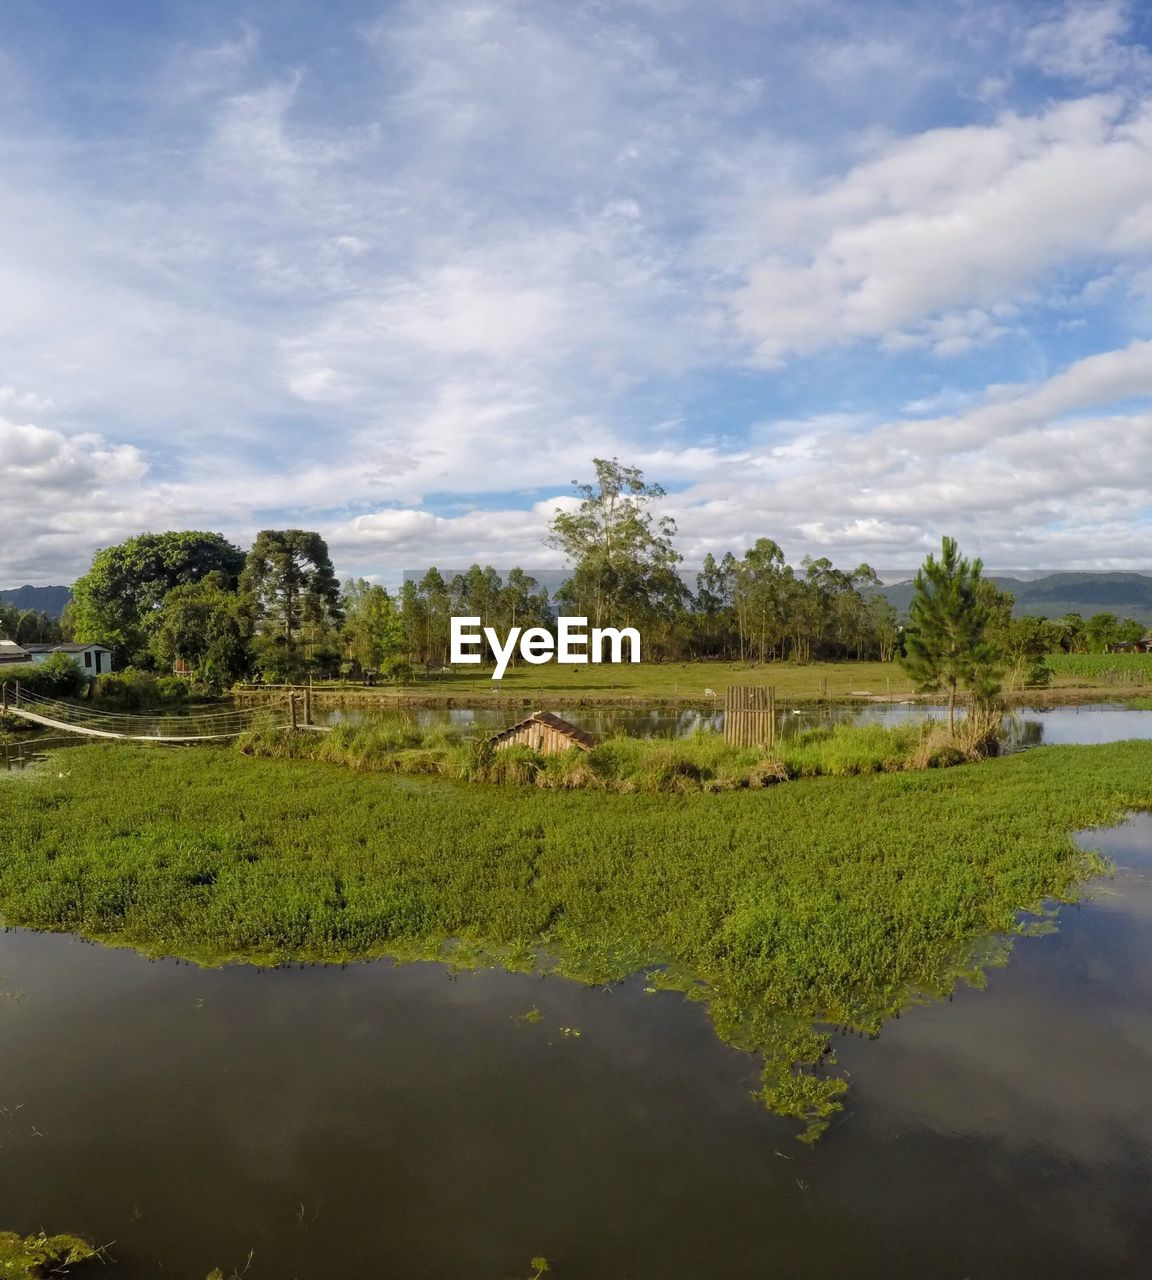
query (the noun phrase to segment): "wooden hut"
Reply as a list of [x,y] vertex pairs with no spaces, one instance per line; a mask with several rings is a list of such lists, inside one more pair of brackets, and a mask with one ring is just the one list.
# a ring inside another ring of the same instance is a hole
[[543,755],[553,755],[560,754],[574,747],[587,750],[596,745],[597,741],[594,736],[558,716],[548,712],[538,712],[525,719],[493,735],[489,741],[495,749],[500,750],[515,745],[525,746]]

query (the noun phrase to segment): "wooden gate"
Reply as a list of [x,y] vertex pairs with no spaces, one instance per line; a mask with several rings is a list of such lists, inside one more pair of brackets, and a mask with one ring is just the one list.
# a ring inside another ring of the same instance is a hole
[[755,686],[731,686],[726,689],[724,730],[726,744],[737,747],[756,746],[773,746],[775,741],[775,699],[773,687]]

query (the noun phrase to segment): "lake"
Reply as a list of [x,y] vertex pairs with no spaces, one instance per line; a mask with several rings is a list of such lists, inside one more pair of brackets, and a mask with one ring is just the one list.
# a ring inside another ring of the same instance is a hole
[[604,988],[491,969],[453,974],[439,964],[205,970],[51,935],[12,930],[0,934],[0,1215],[3,1227],[78,1231],[109,1245],[121,1280],[203,1279],[213,1265],[261,1280],[331,1280],[339,1276],[513,1280],[529,1275],[532,1255],[549,1257],[559,1280],[690,1280],[777,1277],[1128,1277],[1145,1272],[1152,1238],[1147,1189],[1152,1163],[1152,816],[1137,816],[1123,827],[1082,837],[1119,863],[1080,907],[1062,909],[1057,933],[1018,941],[1008,967],[990,970],[987,990],[958,989],[953,1000],[910,1007],[875,1040],[841,1037],[835,1047],[853,1082],[845,1111],[812,1149],[796,1141],[799,1125],[771,1115],[749,1096],[758,1085],[757,1060],[719,1042],[701,1005],[672,992],[646,992],[642,977]]

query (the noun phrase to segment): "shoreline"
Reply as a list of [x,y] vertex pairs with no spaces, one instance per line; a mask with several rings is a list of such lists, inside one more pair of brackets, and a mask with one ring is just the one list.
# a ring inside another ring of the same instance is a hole
[[[724,710],[724,698],[684,694],[605,692],[559,693],[544,689],[535,694],[523,691],[485,694],[475,690],[452,693],[434,693],[421,690],[345,689],[300,685],[236,689],[222,699],[240,706],[258,705],[292,693],[311,695],[314,706],[352,706],[387,711],[411,709],[529,710],[540,707],[577,709],[584,708],[625,709],[659,708],[702,709],[718,713]],[[1007,708],[1076,706],[1097,703],[1125,703],[1137,697],[1148,697],[1147,686],[1132,685],[1120,690],[1114,684],[1010,691],[1000,696]],[[777,695],[778,707],[801,705],[932,705],[939,702],[939,695],[910,693],[828,694],[817,691]]]

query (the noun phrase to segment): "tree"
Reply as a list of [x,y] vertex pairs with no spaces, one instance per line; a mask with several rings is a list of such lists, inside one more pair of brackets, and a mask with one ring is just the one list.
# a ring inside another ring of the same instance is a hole
[[593,625],[635,625],[649,622],[655,614],[674,614],[687,592],[675,569],[681,558],[671,544],[677,528],[671,516],[656,516],[652,508],[666,494],[662,487],[645,483],[641,470],[623,465],[617,460],[593,459],[596,476],[594,484],[573,483],[581,501],[575,511],[556,509],[547,543],[564,551],[573,566],[572,575],[557,594],[564,605],[589,618]]
[[760,538],[735,565],[735,586],[733,602],[739,637],[741,658],[750,647],[756,650],[760,662],[766,662],[783,642],[787,627],[785,602],[790,589],[790,571],[785,564],[782,549],[769,538]]
[[171,531],[142,534],[97,552],[89,571],[74,584],[71,624],[75,640],[107,643],[115,648],[118,662],[136,659],[139,652],[146,649],[150,626],[154,623],[167,593],[176,587],[200,581],[214,571],[222,574],[232,590],[244,564],[243,552],[218,533]]
[[1116,615],[1109,612],[1098,612],[1089,618],[1084,627],[1084,637],[1091,651],[1098,653],[1106,653],[1118,642],[1121,623]]
[[1044,658],[1058,648],[1062,633],[1061,625],[1039,616],[1026,615],[1016,618],[1010,618],[1003,629],[1002,636],[997,637],[1002,651],[1011,668],[1010,684],[1036,682],[1025,678],[1029,668],[1034,674],[1039,670],[1045,680],[1049,678],[1048,672],[1040,669]]
[[297,679],[315,660],[327,655],[331,638],[342,619],[339,600],[339,586],[324,539],[317,532],[290,529],[260,531],[247,558],[240,580],[240,592],[256,623],[256,660],[264,674],[281,679]]
[[546,625],[551,621],[548,606],[548,592],[533,578],[517,567],[511,570],[500,589],[497,602],[498,614],[502,627],[507,630],[517,626],[525,627]]
[[1117,642],[1129,645],[1137,644],[1144,639],[1148,629],[1144,624],[1132,618],[1126,618],[1119,626],[1117,632]]
[[237,594],[229,588],[229,581],[223,573],[216,571],[197,582],[177,587],[167,593],[151,633],[150,647],[159,664],[170,669],[177,660],[187,664],[201,681],[216,687],[225,687],[244,674],[248,665],[247,641],[251,633],[251,618]]
[[922,691],[946,690],[949,731],[955,730],[955,708],[960,684],[984,697],[995,693],[997,651],[987,636],[991,612],[983,586],[981,560],[970,561],[960,556],[956,541],[945,535],[939,560],[929,553],[915,580],[915,592],[909,609],[910,624],[906,636],[905,668]]
[[405,643],[400,613],[386,589],[362,579],[351,579],[344,584],[341,603],[345,618],[342,639],[345,659],[356,664],[362,672],[388,670],[404,651]]

